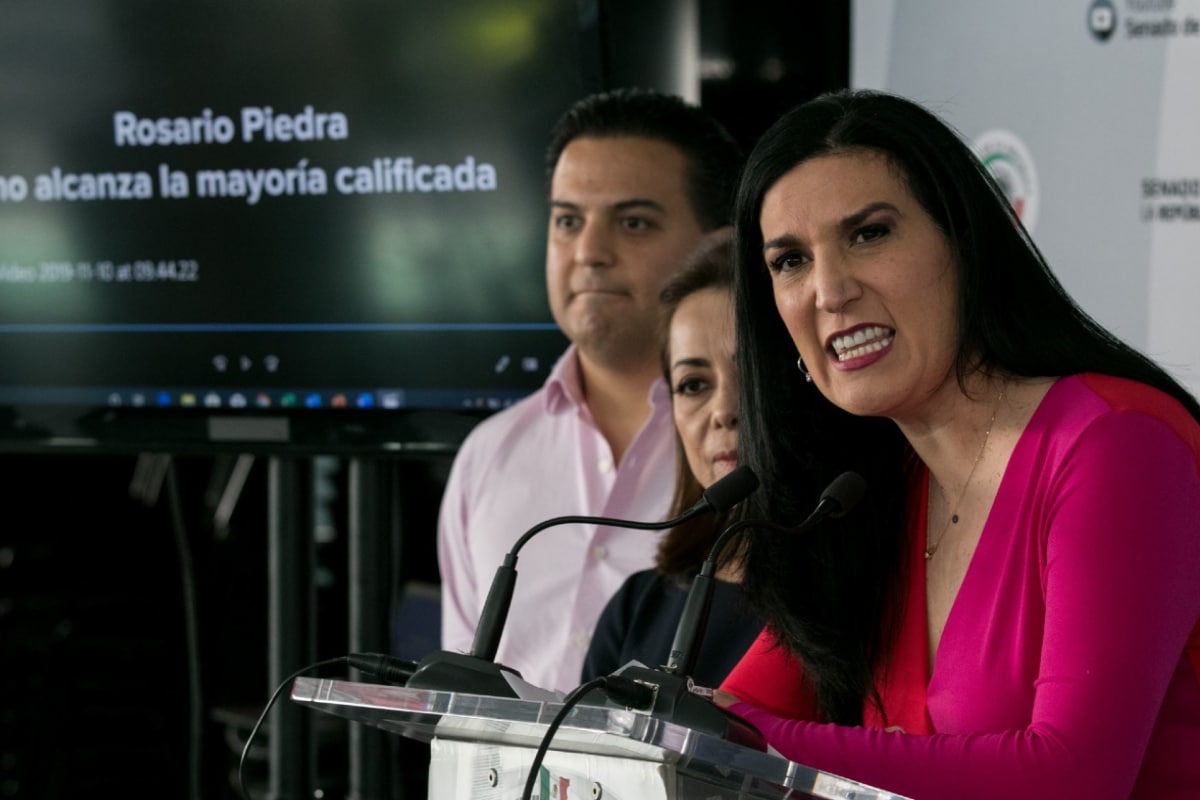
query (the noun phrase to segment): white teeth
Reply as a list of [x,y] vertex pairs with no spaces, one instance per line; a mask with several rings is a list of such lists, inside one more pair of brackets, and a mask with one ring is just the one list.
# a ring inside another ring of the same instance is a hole
[[833,347],[838,360],[842,362],[869,354],[881,350],[890,345],[894,337],[894,333],[892,329],[879,326],[873,326],[857,330],[851,335],[836,337],[833,342]]
[[842,362],[863,356],[883,349],[891,344],[891,338],[871,343],[845,352],[836,354],[839,362]]

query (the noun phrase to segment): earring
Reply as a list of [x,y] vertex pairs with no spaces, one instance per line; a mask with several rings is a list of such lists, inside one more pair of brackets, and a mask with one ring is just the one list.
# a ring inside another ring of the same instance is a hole
[[802,357],[798,357],[796,363],[797,367],[804,376],[805,381],[808,383],[812,383],[812,377],[808,370],[806,370],[803,362]]

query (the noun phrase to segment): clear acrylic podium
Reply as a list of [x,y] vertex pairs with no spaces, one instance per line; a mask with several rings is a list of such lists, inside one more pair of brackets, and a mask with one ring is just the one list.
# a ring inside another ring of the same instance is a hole
[[[823,798],[838,800],[906,800],[901,796],[789,761],[777,755],[752,749],[632,710],[583,704],[575,706],[555,733],[541,767],[534,796],[546,800],[732,800]],[[431,758],[428,797],[442,800],[519,800],[537,749],[562,704],[410,688],[400,686],[301,677],[294,680],[291,697],[295,703],[431,744]]]

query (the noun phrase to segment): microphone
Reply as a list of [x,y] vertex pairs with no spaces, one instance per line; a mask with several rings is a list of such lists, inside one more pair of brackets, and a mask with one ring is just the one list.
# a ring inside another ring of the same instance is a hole
[[417,666],[415,662],[386,654],[376,653],[351,653],[346,658],[347,662],[353,667],[366,674],[380,678],[389,683],[403,684],[412,676]]
[[698,656],[704,628],[707,623],[714,589],[713,574],[719,554],[729,539],[746,528],[757,527],[792,535],[805,532],[827,519],[844,516],[856,506],[865,492],[865,480],[856,472],[845,472],[838,476],[823,492],[816,507],[799,525],[789,527],[758,519],[741,520],[726,528],[717,538],[691,585],[671,648],[668,664],[656,670],[634,666],[627,667],[618,674],[656,689],[651,714],[696,730],[759,749],[765,749],[760,733],[752,726],[710,702],[711,689],[697,687],[690,677]]
[[483,607],[469,655],[440,650],[421,660],[406,683],[407,687],[512,697],[517,695],[504,677],[505,672],[520,678],[519,672],[494,661],[515,588],[517,553],[534,535],[553,526],[580,523],[649,530],[659,530],[674,527],[702,513],[727,511],[758,488],[758,478],[749,467],[740,466],[707,488],[698,502],[678,516],[662,522],[642,522],[595,516],[564,516],[548,519],[532,527],[519,538],[498,568]]
[[755,527],[765,528],[779,533],[796,534],[807,531],[826,519],[842,517],[855,507],[865,492],[865,480],[856,472],[844,472],[828,485],[822,494],[817,505],[805,520],[795,527],[781,526],[765,520],[742,520],[724,529],[710,549],[710,553],[692,583],[670,652],[668,664],[663,669],[669,673],[690,675],[694,670],[711,605],[713,590],[713,574],[720,553],[729,539],[746,528]]

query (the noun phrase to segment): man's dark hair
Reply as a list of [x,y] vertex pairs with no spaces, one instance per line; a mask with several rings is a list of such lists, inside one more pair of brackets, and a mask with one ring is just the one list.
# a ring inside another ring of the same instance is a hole
[[693,211],[703,230],[711,230],[731,222],[734,190],[742,158],[741,148],[725,127],[707,112],[677,96],[639,88],[623,88],[588,96],[578,101],[563,114],[553,128],[546,154],[546,180],[549,185],[560,156],[569,143],[580,137],[610,138],[638,137],[664,142],[679,148],[687,162],[686,189]]

